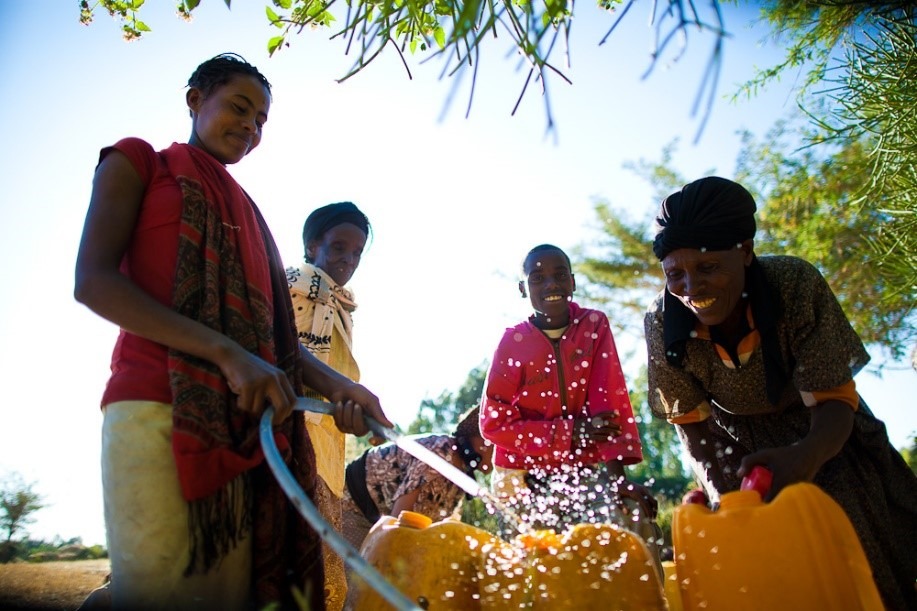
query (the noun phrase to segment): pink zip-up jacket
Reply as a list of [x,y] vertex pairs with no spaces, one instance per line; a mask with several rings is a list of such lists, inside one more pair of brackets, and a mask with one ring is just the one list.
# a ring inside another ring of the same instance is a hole
[[[484,390],[480,420],[482,436],[495,444],[494,465],[505,468],[530,470],[534,468],[553,470],[563,464],[594,465],[617,459],[624,465],[642,462],[642,448],[626,386],[607,316],[599,311],[585,308],[570,302],[570,324],[560,339],[551,340],[528,320],[507,329],[494,354]],[[610,412],[615,413],[623,434],[611,441],[581,450],[572,449],[573,417],[592,416]]]

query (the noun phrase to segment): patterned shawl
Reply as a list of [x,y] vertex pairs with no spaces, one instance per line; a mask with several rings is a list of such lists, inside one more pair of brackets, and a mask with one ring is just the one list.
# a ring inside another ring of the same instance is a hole
[[[311,609],[324,609],[322,597],[323,569],[318,537],[289,502],[264,461],[257,432],[260,419],[235,408],[236,397],[214,363],[174,350],[169,350],[168,365],[173,396],[173,448],[182,492],[190,507],[189,532],[192,553],[186,574],[207,572],[249,532],[253,533],[253,592],[259,607],[273,601],[291,604],[290,585],[309,589]],[[173,309],[229,337],[249,351],[285,371],[296,391],[301,392],[302,366],[289,297],[279,253],[259,210],[221,164],[197,147],[177,143],[160,153],[183,191],[183,205],[173,297]],[[301,413],[297,413],[275,429],[275,440],[297,481],[311,495],[315,481],[315,459]]]

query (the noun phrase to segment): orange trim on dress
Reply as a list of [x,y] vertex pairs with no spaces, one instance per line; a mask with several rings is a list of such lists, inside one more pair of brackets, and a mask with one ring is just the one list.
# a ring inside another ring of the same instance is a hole
[[667,421],[672,424],[690,424],[704,421],[711,416],[711,408],[709,403],[705,400],[694,409],[684,414],[672,417],[667,417]]
[[[856,388],[855,381],[852,379],[842,385],[828,390],[805,392],[801,392],[805,404],[809,407],[813,407],[818,404],[831,400],[835,400],[843,402],[849,405],[853,411],[858,411],[859,397]],[[810,400],[813,401],[810,405]]]

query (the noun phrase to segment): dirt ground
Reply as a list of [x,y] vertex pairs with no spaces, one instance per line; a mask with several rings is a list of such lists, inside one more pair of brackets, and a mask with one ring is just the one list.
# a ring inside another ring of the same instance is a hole
[[0,564],[0,608],[4,611],[75,611],[92,590],[103,584],[109,572],[109,560],[97,560],[61,561],[38,563],[20,563]]

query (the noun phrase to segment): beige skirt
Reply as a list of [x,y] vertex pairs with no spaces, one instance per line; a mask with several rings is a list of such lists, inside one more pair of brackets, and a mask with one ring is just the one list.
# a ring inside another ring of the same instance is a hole
[[181,495],[171,443],[172,407],[167,404],[145,401],[122,401],[104,406],[101,464],[107,541],[111,564],[111,600],[113,609],[200,609],[241,610],[249,608],[251,585],[251,536],[245,539],[208,574],[187,577],[183,575],[190,558],[188,518],[188,505]]

